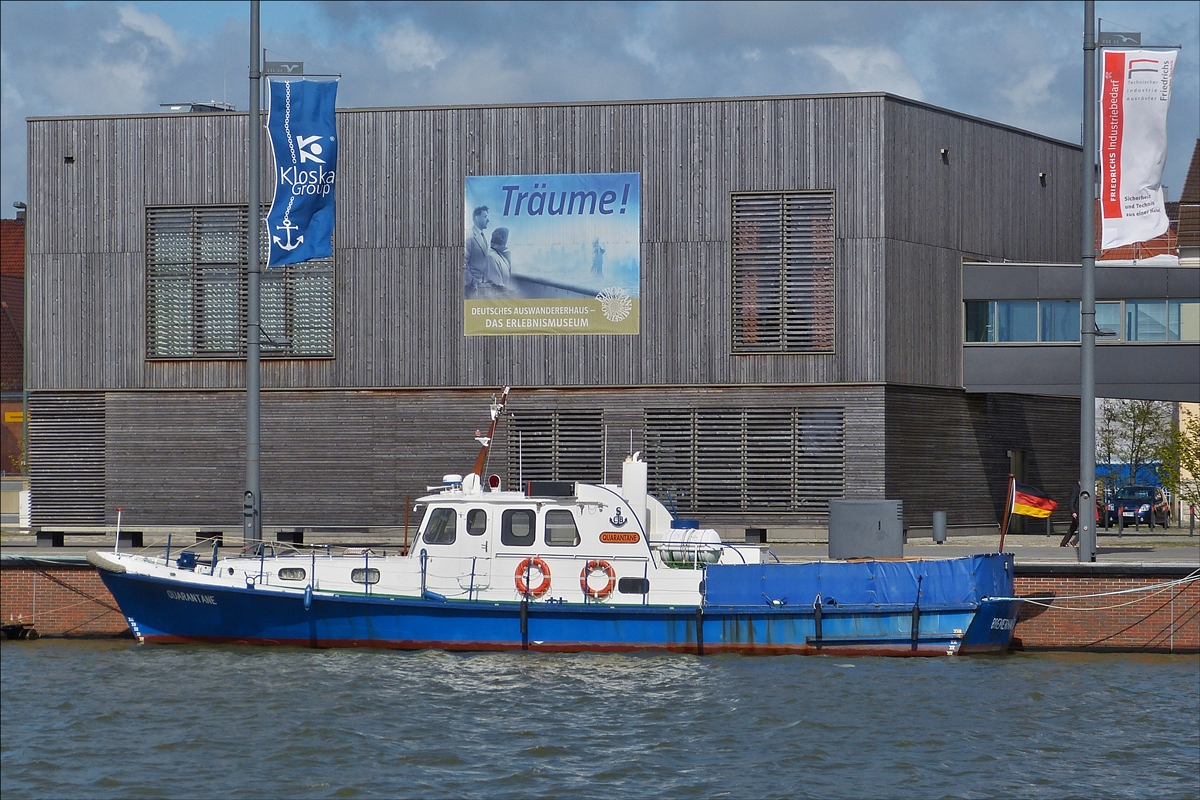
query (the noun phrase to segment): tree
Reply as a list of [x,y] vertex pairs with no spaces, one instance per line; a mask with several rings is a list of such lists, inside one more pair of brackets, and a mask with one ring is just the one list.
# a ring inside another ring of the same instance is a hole
[[[1154,476],[1163,477],[1162,469],[1172,458],[1175,427],[1173,421],[1173,403],[1153,401],[1106,399],[1101,402],[1101,418],[1096,437],[1098,463],[1107,467],[1109,485],[1142,483]],[[1118,474],[1122,464],[1129,469],[1121,479]]]

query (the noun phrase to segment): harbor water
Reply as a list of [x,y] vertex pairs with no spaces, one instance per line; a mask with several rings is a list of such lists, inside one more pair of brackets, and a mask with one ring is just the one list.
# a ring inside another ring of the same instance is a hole
[[0,789],[5,799],[58,797],[467,797],[509,798],[776,797],[1193,797],[1200,797],[1200,658],[1189,656],[1042,654],[930,659],[625,655],[471,654],[238,647],[140,646],[126,641],[38,641],[0,647]]

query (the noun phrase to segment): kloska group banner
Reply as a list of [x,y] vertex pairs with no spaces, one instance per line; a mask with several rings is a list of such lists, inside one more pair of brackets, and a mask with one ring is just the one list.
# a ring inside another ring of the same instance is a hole
[[1154,238],[1168,230],[1168,220],[1163,201],[1161,179],[1166,157],[1166,123],[1176,56],[1176,51],[1106,50],[1103,55],[1100,144],[1102,248],[1107,249]]
[[636,173],[468,176],[465,183],[463,286],[464,286],[464,335],[560,334],[639,334],[640,309],[640,176]]
[[337,164],[337,140],[335,114],[337,81],[272,81],[268,82],[270,99],[268,129],[275,161],[275,192],[266,223],[270,244],[268,266],[278,266],[331,257],[335,212],[334,190]]

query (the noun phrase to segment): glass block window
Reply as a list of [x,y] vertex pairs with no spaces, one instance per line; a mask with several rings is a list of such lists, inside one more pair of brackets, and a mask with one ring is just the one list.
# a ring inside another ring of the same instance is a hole
[[[199,206],[193,207],[148,208],[146,227],[147,356],[152,359],[221,358],[244,358],[246,350],[248,206]],[[261,353],[264,358],[333,358],[333,261],[326,259],[267,269],[266,226],[262,225],[260,245],[260,293]]]
[[740,193],[731,195],[732,347],[733,353],[831,353],[834,349],[834,217],[832,192],[775,192],[771,193]]

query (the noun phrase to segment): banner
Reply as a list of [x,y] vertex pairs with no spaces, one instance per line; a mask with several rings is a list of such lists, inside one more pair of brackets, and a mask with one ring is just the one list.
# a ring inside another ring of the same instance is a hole
[[1100,149],[1102,249],[1109,249],[1154,238],[1168,230],[1168,220],[1163,201],[1161,179],[1166,157],[1166,122],[1177,51],[1104,50],[1102,75]]
[[531,334],[639,334],[640,313],[640,175],[636,173],[474,176],[465,179],[463,284],[465,336]]
[[270,81],[268,129],[275,161],[275,193],[266,221],[270,244],[268,266],[279,266],[332,256],[332,238],[335,216],[335,182],[337,158],[337,141],[335,111],[337,81]]

